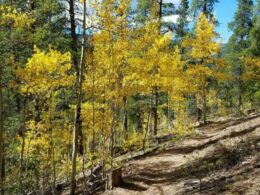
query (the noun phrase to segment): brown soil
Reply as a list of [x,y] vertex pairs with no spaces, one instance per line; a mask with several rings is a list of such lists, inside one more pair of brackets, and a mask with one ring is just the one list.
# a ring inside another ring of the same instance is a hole
[[[139,194],[148,195],[200,194],[251,194],[260,195],[260,189],[259,147],[260,141],[260,117],[253,117],[250,119],[241,119],[218,124],[219,123],[213,123],[206,126],[199,127],[199,131],[202,132],[201,138],[197,138],[184,140],[156,153],[137,160],[132,160],[125,165],[123,171],[125,184],[122,186],[113,190],[99,193],[109,195],[135,195]],[[230,154],[226,155],[222,163],[223,157],[228,151],[224,151],[223,147],[229,149]],[[237,157],[234,155],[234,160],[232,154],[237,154]]]

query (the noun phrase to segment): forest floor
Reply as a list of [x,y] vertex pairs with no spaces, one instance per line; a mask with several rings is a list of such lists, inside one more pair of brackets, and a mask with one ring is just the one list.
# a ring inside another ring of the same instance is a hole
[[[170,195],[207,194],[241,194],[260,195],[260,115],[246,118],[233,119],[220,122],[214,122],[197,128],[197,135],[192,138],[187,138],[174,143],[169,142],[155,152],[130,160],[123,165],[123,185],[116,187],[112,190],[101,192],[97,192],[98,195]],[[83,186],[78,185],[78,194],[84,194]]]
[[123,172],[124,184],[111,191],[102,192],[98,194],[115,195],[135,195],[139,194],[150,195],[201,194],[245,194],[260,195],[260,116],[249,119],[241,119],[218,123],[213,123],[199,128],[200,135],[194,138],[186,139],[165,148],[155,153],[136,160],[129,161],[123,168]]

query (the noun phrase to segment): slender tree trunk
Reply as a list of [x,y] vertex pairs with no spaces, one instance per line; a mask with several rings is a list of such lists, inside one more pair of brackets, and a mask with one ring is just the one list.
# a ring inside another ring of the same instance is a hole
[[25,141],[25,137],[23,132],[22,137],[22,143],[21,147],[20,160],[20,177],[19,175],[20,184],[19,182],[20,187],[19,185],[20,191],[20,193],[23,194],[23,176],[22,178],[23,174],[23,167],[24,155]]
[[55,154],[55,150],[53,136],[52,120],[51,116],[52,118],[51,114],[52,108],[52,104],[50,101],[49,105],[50,103],[49,112],[49,122],[50,128],[51,144],[51,155],[53,170],[53,192],[55,195],[56,191],[56,169]]
[[[30,8],[32,13],[34,13],[36,7],[35,4],[35,0],[31,0],[29,1],[30,5]],[[36,27],[35,22],[33,22],[31,27],[33,35],[34,36],[35,35],[35,31]],[[32,46],[34,45],[34,39],[33,41],[33,45]]]
[[172,128],[172,123],[171,118],[172,120],[172,115],[170,105],[170,96],[169,98],[170,94],[168,91],[167,98],[167,111],[168,125],[168,129],[171,130]]
[[150,125],[151,115],[151,111],[152,101],[152,97],[150,97],[150,106],[148,110],[147,123],[146,130],[145,128],[145,133],[143,141],[143,150],[145,150],[147,136],[150,129]]
[[[75,11],[75,0],[69,0],[69,7],[70,21],[71,29],[70,27],[71,35],[71,42],[72,58],[72,62],[76,73],[76,77],[79,78],[80,76],[80,70],[78,59],[77,53],[78,55],[78,41],[76,33],[76,28]],[[79,128],[78,135],[80,141],[79,142],[77,146],[78,147],[78,151],[82,156],[83,154],[83,133],[81,128]],[[78,93],[77,91],[76,93]],[[82,55],[81,56],[82,58]]]
[[51,128],[51,137],[52,147],[51,145],[52,149],[52,158],[53,172],[53,190],[55,194],[56,192],[56,169],[55,154],[55,150],[53,140],[53,133]]
[[83,180],[85,189],[87,192],[87,185],[85,171],[85,153],[83,153],[82,158],[82,168]]
[[[242,86],[242,78],[241,78],[243,74],[242,67],[241,63],[240,65],[239,63],[238,83],[238,108],[240,112],[240,114],[241,114],[243,106],[242,95],[243,91]],[[241,40],[244,40],[244,36],[242,35],[240,36]]]
[[153,113],[154,119],[154,126],[153,130],[154,132],[154,136],[158,135],[157,134],[158,128],[158,100],[159,96],[157,87],[155,87],[154,96],[154,109]]
[[[242,83],[241,78],[240,79],[239,77],[238,84],[238,107],[239,111],[242,111],[243,107],[242,92]],[[241,69],[240,72],[240,77],[241,77],[242,73]]]
[[[105,124],[103,121],[101,129],[101,136],[102,134],[101,140],[102,160],[102,167],[103,165],[102,174],[103,179],[105,176],[105,163],[106,165],[105,156],[105,141],[104,128]],[[105,115],[105,109],[102,105],[102,107],[101,111],[103,116]],[[104,91],[100,94],[104,95],[105,98],[105,93]],[[105,100],[101,103],[103,103],[103,106],[106,102]]]
[[70,164],[69,160],[70,162],[70,145],[67,145],[67,149],[66,162],[66,169],[67,167],[66,176],[66,181],[69,182],[70,180],[70,171],[69,170],[70,166],[69,162]]
[[105,156],[105,139],[104,130],[102,126],[102,132],[101,130],[102,136],[102,138],[101,139],[103,143],[101,147],[102,149],[102,165],[103,167],[102,172],[102,176],[104,179],[105,175],[105,163],[106,165]]
[[126,133],[127,133],[128,129],[128,124],[127,109],[127,97],[123,97],[124,106],[124,110],[123,125],[123,132]]
[[203,88],[203,123],[206,124],[207,120],[207,103],[206,90],[207,89]]
[[81,123],[80,125],[81,121],[79,120],[81,120],[80,116],[81,112],[81,106],[80,108],[79,103],[77,103],[75,114],[74,122],[73,137],[73,144],[72,161],[72,167],[71,184],[71,190],[70,194],[73,195],[75,194],[76,180],[75,182],[76,170],[76,160],[78,151],[78,133]]
[[[154,88],[154,107],[153,111],[154,123],[154,127],[153,132],[154,130],[154,136],[158,135],[157,134],[158,126],[158,99],[159,97],[158,88],[156,85]],[[159,4],[158,17],[160,22],[161,22],[162,16],[163,0],[159,0]],[[159,34],[161,34],[161,23],[158,30]]]
[[2,81],[3,67],[4,66],[0,65],[0,194],[3,195],[4,193],[4,188],[3,190],[4,184],[3,186],[4,174],[4,139],[3,134],[4,136],[3,121],[3,96],[2,85]]
[[242,96],[242,92],[241,81],[239,81],[239,86],[238,99],[238,106],[240,111],[242,111],[243,105]]
[[208,16],[207,13],[208,15],[207,11],[208,13],[207,6],[207,0],[204,0],[203,3],[203,11],[204,15],[208,18]]
[[111,165],[113,168],[113,163],[114,149],[114,144],[115,130],[115,117],[113,117],[112,122],[111,129],[110,144],[110,149],[111,161]]
[[81,113],[82,93],[82,88],[84,68],[85,64],[86,52],[86,0],[84,0],[83,3],[83,25],[82,23],[83,32],[81,46],[81,56],[79,70],[79,74],[76,79],[77,102],[75,113],[74,125],[73,134],[73,143],[72,162],[72,166],[71,185],[71,189],[70,194],[73,195],[75,194],[76,182],[76,178],[75,180],[76,174],[76,162],[78,150],[78,142],[81,141],[79,142],[83,141],[79,139],[79,134],[81,130]]
[[[114,166],[113,167],[114,161],[114,151],[115,135],[115,116],[114,114],[112,121],[111,128],[110,145],[110,154],[111,158],[110,163],[111,167],[110,170],[111,170],[109,174],[110,174],[108,178],[107,188],[108,190],[112,190],[113,188],[113,177],[112,177]],[[114,110],[114,106],[112,106],[112,110]]]
[[[163,0],[160,0],[159,3],[159,19],[163,18],[162,17],[162,12],[163,4]],[[160,30],[160,29],[159,28],[159,30]]]
[[[41,120],[42,116],[41,115],[41,108],[40,101],[38,96],[36,96],[34,108],[35,108],[36,115],[35,113],[34,119],[36,126],[36,134],[39,130],[39,129],[38,125]],[[42,175],[41,170],[39,164],[39,163],[38,164],[37,168],[35,168],[34,172],[36,179],[37,183],[37,187],[42,191],[42,186],[43,182],[41,185],[40,181],[41,182]],[[38,154],[39,154],[43,153],[41,151],[42,147],[41,149],[39,146],[38,144],[35,148]],[[39,155],[37,158],[38,162],[39,162],[39,157]]]
[[20,172],[19,181],[20,179],[19,184],[20,185],[19,188],[21,189],[19,189],[21,194],[23,194],[23,180],[22,176],[23,176],[24,167],[23,163],[24,159],[25,141],[25,137],[26,121],[26,112],[27,100],[27,96],[26,96],[24,101],[22,113],[23,123],[21,130],[22,142],[20,156]]
[[72,58],[73,65],[77,75],[78,74],[79,74],[78,62],[77,55],[78,50],[77,43],[76,27],[75,16],[75,6],[74,1],[76,0],[69,0],[69,8],[70,20],[71,42]]
[[91,58],[92,70],[93,68],[92,75],[92,132],[93,136],[92,143],[92,151],[93,155],[95,155],[96,145],[96,140],[95,123],[95,70],[93,58],[94,57],[93,54],[93,41],[92,44]]

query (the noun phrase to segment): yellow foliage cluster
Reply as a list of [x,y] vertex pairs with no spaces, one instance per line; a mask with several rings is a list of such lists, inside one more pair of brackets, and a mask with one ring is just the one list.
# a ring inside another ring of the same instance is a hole
[[143,133],[134,131],[135,132],[128,133],[127,139],[124,143],[124,146],[123,146],[126,150],[134,146],[137,147],[134,149],[138,149],[142,148],[143,141],[144,137]]
[[29,60],[25,68],[20,68],[16,70],[16,75],[21,79],[23,84],[21,88],[20,87],[21,92],[28,94],[29,93],[39,95],[52,93],[54,89],[71,85],[74,83],[74,76],[67,73],[71,68],[71,60],[70,53],[61,54],[60,52],[50,49],[50,51],[46,53],[35,47],[33,56]]
[[[130,21],[126,18],[130,4],[130,0],[108,0],[100,1],[96,0],[90,5],[94,6],[98,31],[87,40],[90,45],[87,49],[85,65],[82,88],[81,111],[80,124],[83,130],[84,146],[91,148],[87,152],[87,167],[91,167],[101,159],[110,160],[113,156],[108,151],[113,147],[111,143],[121,135],[119,129],[122,110],[127,108],[127,98],[140,93],[152,97],[154,92],[168,94],[168,103],[157,107],[162,110],[168,107],[177,112],[174,127],[175,132],[183,136],[187,135],[186,129],[193,127],[193,121],[189,120],[184,105],[186,95],[194,94],[207,101],[206,95],[209,78],[214,77],[220,80],[225,80],[221,72],[223,65],[223,60],[217,57],[220,50],[220,46],[215,39],[214,25],[207,20],[205,16],[201,14],[196,26],[196,33],[194,37],[187,37],[184,41],[182,50],[177,46],[171,46],[173,36],[171,32],[164,34],[160,33],[160,21],[156,20],[157,6],[153,7],[150,22],[134,30],[128,27]],[[34,100],[29,109],[35,112],[32,118],[25,123],[25,149],[28,159],[32,156],[38,160],[59,162],[62,168],[67,167],[69,163],[64,160],[71,151],[70,145],[72,138],[72,132],[73,116],[72,111],[77,106],[65,105],[66,111],[59,107],[65,100],[60,97],[64,96],[73,99],[75,94],[66,95],[66,91],[60,89],[75,88],[75,76],[71,71],[71,53],[62,53],[52,49],[43,52],[35,46],[33,55],[24,67],[20,67],[14,71],[20,80],[19,90],[22,94],[31,95]],[[125,148],[146,145],[143,141],[149,137],[146,132],[135,132],[127,132],[128,137],[124,143]],[[0,16],[19,23],[19,19],[15,18],[20,15],[25,22],[24,26],[29,25],[32,21],[14,10],[6,10],[9,12]],[[147,107],[143,115],[148,117],[142,121],[150,128],[152,108]],[[186,49],[191,60],[184,59],[183,49]],[[215,93],[210,91],[210,95],[214,97]],[[50,160],[52,154],[55,158]],[[70,93],[75,91],[69,89]],[[20,139],[22,145],[23,140]]]
[[203,101],[204,107],[206,106],[207,98],[207,91],[209,80],[209,78],[214,78],[219,81],[223,81],[227,79],[222,72],[222,68],[224,67],[224,63],[223,59],[219,58],[218,55],[220,51],[220,44],[216,40],[216,34],[214,31],[214,23],[208,21],[205,15],[202,12],[199,17],[197,22],[196,27],[195,37],[186,37],[182,43],[183,47],[187,48],[189,52],[190,59],[190,63],[188,63],[187,75],[190,80],[190,83],[193,83],[193,87],[190,91],[197,92],[198,99],[202,99]]
[[17,28],[17,29],[30,27],[30,26],[34,21],[34,20],[30,15],[30,14],[20,12],[10,6],[6,6],[0,5],[0,25],[2,25],[8,23],[12,23],[15,28]]
[[254,80],[259,81],[260,79],[260,58],[252,57],[244,57],[246,58],[242,58],[242,60],[245,64],[246,66],[246,70],[243,76],[244,79],[247,80]]
[[191,53],[191,57],[198,60],[199,61],[203,59],[204,61],[208,60],[212,60],[209,58],[211,57],[215,54],[217,54],[220,50],[220,43],[215,42],[214,39],[216,35],[215,36],[214,28],[214,24],[209,22],[205,15],[201,13],[198,20],[196,27],[196,37],[192,39],[193,38],[186,38],[183,42],[183,46],[186,47],[191,47],[192,49]]

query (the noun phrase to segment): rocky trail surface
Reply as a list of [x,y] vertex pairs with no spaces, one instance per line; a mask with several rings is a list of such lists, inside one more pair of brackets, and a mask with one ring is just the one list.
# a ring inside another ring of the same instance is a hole
[[[260,195],[260,115],[253,115],[249,117],[233,119],[220,122],[213,122],[207,125],[201,126],[196,129],[198,135],[192,138],[184,139],[174,143],[170,141],[166,142],[146,153],[140,153],[140,155],[123,157],[118,158],[118,161],[124,161],[123,172],[123,184],[119,187],[115,187],[114,190],[93,192],[90,194],[107,195],[178,195],[201,194],[228,194],[232,195],[237,194]],[[77,194],[86,194],[84,185],[79,181],[77,190]],[[60,194],[64,195],[69,194],[69,187]]]
[[149,195],[206,194],[245,194],[260,195],[260,117],[256,116],[251,118],[235,120],[221,123],[213,123],[199,128],[200,135],[195,138],[187,139],[174,144],[145,157],[129,161],[123,168],[123,172],[124,184],[111,191],[101,192],[97,194],[116,195],[135,195],[140,194]]

